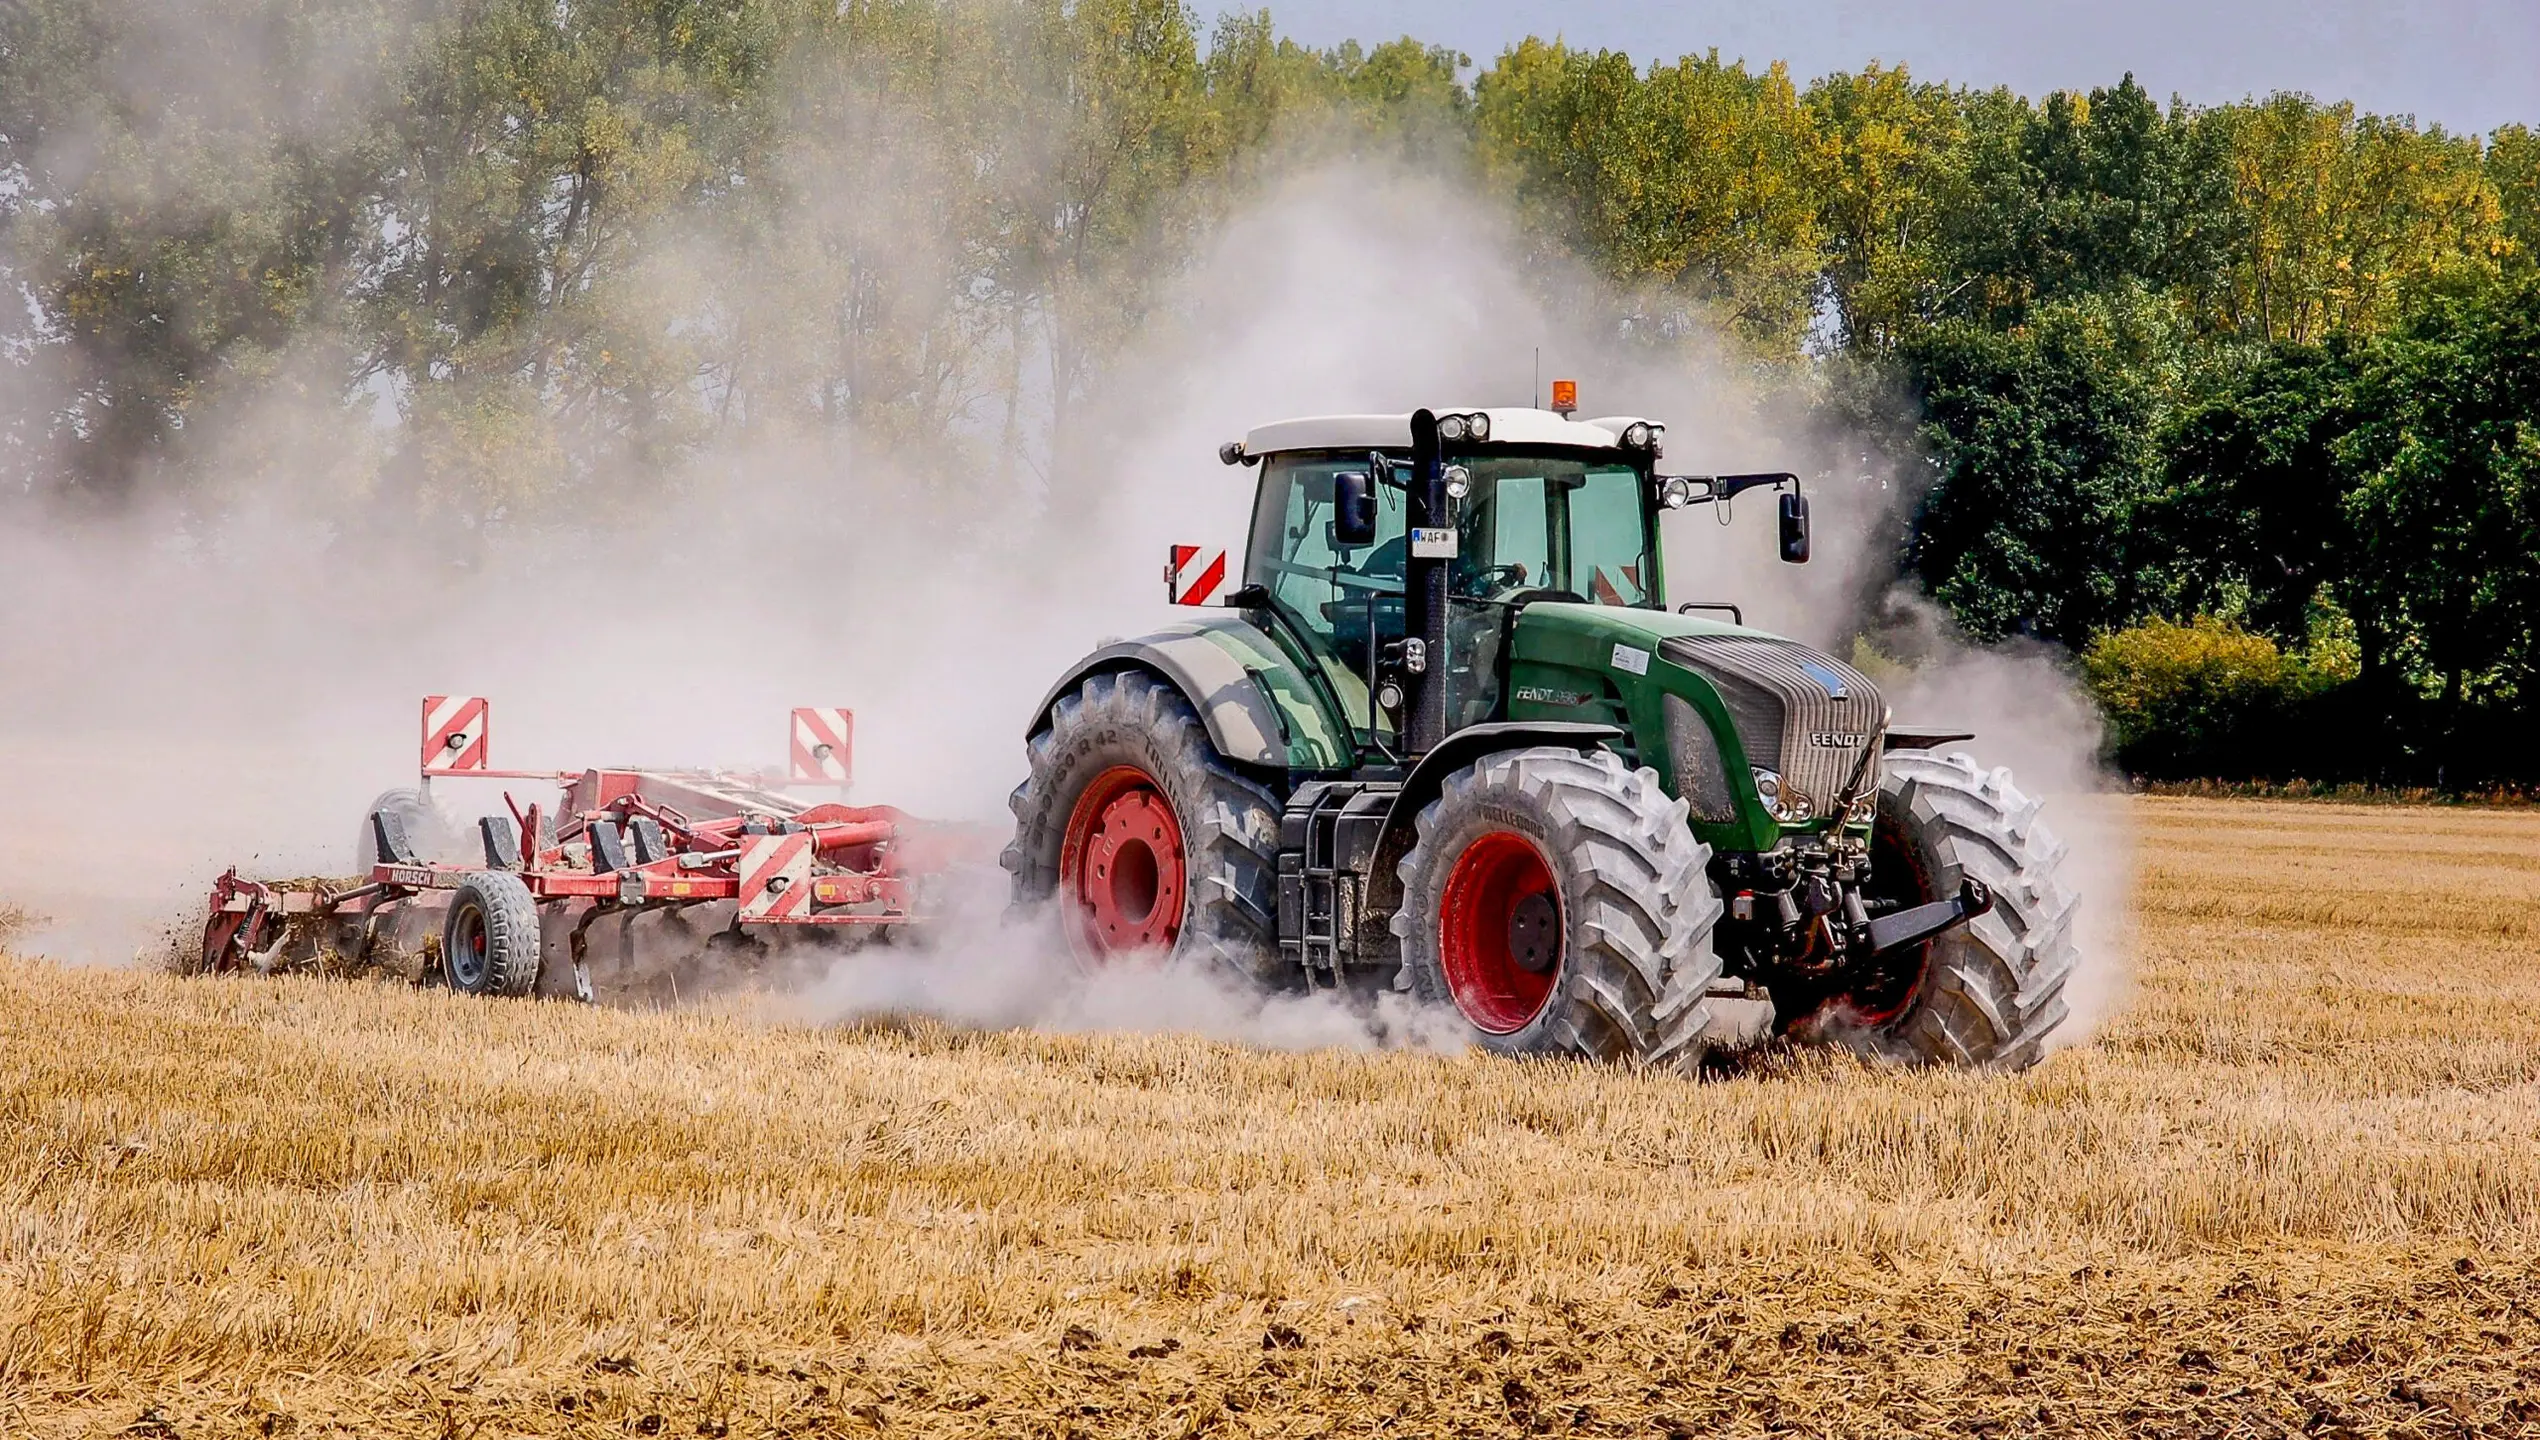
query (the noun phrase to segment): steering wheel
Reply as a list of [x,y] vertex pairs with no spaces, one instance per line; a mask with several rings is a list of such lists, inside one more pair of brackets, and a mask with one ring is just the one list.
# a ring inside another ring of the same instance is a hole
[[1527,567],[1522,562],[1481,568],[1468,577],[1461,593],[1468,598],[1490,598],[1495,591],[1522,586],[1528,577]]

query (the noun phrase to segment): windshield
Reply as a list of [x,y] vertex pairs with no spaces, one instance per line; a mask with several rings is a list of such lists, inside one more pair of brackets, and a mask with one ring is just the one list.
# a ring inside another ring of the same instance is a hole
[[1642,478],[1626,464],[1555,456],[1464,457],[1473,484],[1458,522],[1461,535],[1452,588],[1462,598],[1501,600],[1528,591],[1549,591],[1599,604],[1640,607],[1652,603],[1656,582]]

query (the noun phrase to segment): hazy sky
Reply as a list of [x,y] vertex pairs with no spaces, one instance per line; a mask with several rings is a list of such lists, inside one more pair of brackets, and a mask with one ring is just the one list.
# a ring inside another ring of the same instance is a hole
[[1568,5],[1492,0],[1251,0],[1228,8],[1267,3],[1283,31],[1318,47],[1351,37],[1372,42],[1408,33],[1461,48],[1482,65],[1525,34],[1560,35],[1576,46],[1622,49],[1640,62],[1718,47],[1724,58],[1787,59],[1799,80],[1876,59],[1909,65],[1922,77],[1983,86],[2006,83],[2027,94],[2108,84],[2130,69],[2154,96],[2212,103],[2285,89],[2354,100],[2364,108],[2483,133],[2508,120],[2540,125],[2540,0],[2012,0],[1746,0],[1742,1],[1573,0]]

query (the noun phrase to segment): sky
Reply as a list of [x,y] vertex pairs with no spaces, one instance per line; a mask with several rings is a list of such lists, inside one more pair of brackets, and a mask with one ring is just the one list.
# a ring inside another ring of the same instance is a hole
[[1514,0],[1251,0],[1267,4],[1283,32],[1318,48],[1352,37],[1371,43],[1407,34],[1459,48],[1483,65],[1527,33],[1562,37],[1576,47],[1621,49],[1640,63],[1718,48],[1725,59],[1787,60],[1798,80],[1876,60],[1907,64],[1919,77],[1984,87],[2005,83],[2028,95],[2112,84],[2130,69],[2153,95],[2213,104],[2287,89],[2354,101],[2364,109],[2483,134],[2508,121],[2540,125],[2540,0],[1920,0],[1746,0],[1742,1],[1571,0],[1571,4],[1521,4]]

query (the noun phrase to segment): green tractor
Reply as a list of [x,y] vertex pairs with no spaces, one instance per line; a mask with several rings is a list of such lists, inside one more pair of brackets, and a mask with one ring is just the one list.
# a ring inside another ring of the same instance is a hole
[[[1205,617],[1101,649],[1074,665],[1033,714],[1007,866],[1019,904],[1057,903],[1070,946],[1089,966],[1162,953],[1277,988],[1397,989],[1459,1015],[1479,1046],[1682,1066],[1700,1055],[1713,997],[1770,998],[1777,1029],[1914,1061],[2007,1068],[2031,1065],[2065,1014],[2076,899],[2057,875],[2064,850],[2008,775],[1943,747],[1971,736],[1898,726],[1869,676],[1811,647],[1746,627],[1733,606],[1666,606],[1658,521],[1669,510],[1777,491],[1781,559],[1808,559],[1809,507],[1793,475],[1663,475],[1663,427],[1646,419],[1515,408],[1307,418],[1259,427],[1219,456],[1260,473],[1241,581]],[[1224,553],[1177,545],[1167,581],[1183,604],[1215,599]]]

